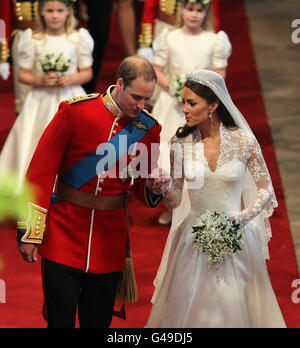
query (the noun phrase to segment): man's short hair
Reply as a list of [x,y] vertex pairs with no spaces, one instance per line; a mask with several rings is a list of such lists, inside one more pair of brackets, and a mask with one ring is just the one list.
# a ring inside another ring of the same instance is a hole
[[150,82],[153,81],[157,82],[157,76],[154,69],[152,65],[148,60],[138,56],[131,56],[124,59],[120,65],[117,73],[116,78],[122,78],[124,85],[124,89],[129,86],[130,86],[132,81],[139,77],[143,77],[146,82]]

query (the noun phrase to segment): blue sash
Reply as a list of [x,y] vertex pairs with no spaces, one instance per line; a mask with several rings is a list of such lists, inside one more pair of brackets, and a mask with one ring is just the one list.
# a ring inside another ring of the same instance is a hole
[[[107,148],[107,144],[111,144],[115,149],[115,161],[110,163],[104,168],[107,170],[117,163],[123,156],[127,154],[130,146],[131,145],[142,140],[155,124],[157,122],[142,111],[141,113],[125,126],[122,131],[115,135],[108,143],[104,144],[93,153],[84,158],[75,164],[64,173],[60,178],[63,183],[74,188],[78,188],[97,176],[96,168],[99,161],[106,156],[106,154],[100,155],[96,153],[104,152],[100,150],[103,147]],[[120,136],[127,136],[127,146],[120,146]]]

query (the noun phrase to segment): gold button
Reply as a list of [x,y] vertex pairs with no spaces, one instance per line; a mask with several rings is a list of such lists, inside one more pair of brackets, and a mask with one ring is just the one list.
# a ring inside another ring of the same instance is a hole
[[118,127],[120,125],[117,123],[115,123],[114,127]]
[[100,187],[96,190],[99,192],[103,191],[102,190],[102,188]]
[[115,134],[118,132],[115,130],[113,130],[112,133]]
[[99,182],[102,183],[104,183],[104,179],[102,178],[100,178]]

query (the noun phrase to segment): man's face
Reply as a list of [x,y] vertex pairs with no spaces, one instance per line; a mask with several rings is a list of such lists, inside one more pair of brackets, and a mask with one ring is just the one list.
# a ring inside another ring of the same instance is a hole
[[150,100],[153,94],[156,82],[154,81],[149,82],[145,81],[143,77],[139,77],[132,81],[131,85],[124,89],[123,79],[121,78],[117,80],[116,88],[117,88],[119,97],[117,102],[118,102],[120,108],[130,117],[134,118],[146,107]]

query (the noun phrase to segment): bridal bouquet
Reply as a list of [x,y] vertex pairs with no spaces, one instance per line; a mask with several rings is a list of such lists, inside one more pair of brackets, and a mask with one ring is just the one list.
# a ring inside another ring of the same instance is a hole
[[40,60],[40,63],[45,74],[46,73],[52,71],[62,73],[66,72],[69,69],[70,65],[70,59],[66,59],[63,55],[62,53],[58,54],[48,54],[44,56],[45,57]]
[[242,232],[239,224],[234,221],[230,221],[227,215],[224,213],[205,211],[207,212],[199,217],[196,225],[192,226],[195,237],[193,246],[198,248],[199,252],[207,254],[209,259],[209,269],[218,268],[225,259],[233,256],[233,254],[242,250],[239,244],[242,238]]
[[169,90],[170,95],[175,98],[178,102],[182,102],[182,94],[185,82],[186,82],[187,78],[187,74],[179,74],[172,79],[170,83]]

